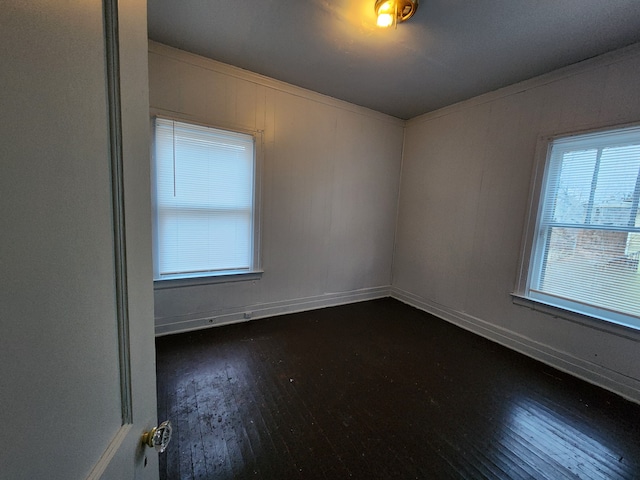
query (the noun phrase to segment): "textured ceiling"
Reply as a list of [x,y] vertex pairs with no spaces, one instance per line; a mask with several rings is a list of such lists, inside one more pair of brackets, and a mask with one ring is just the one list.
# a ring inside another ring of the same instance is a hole
[[640,41],[640,0],[421,0],[416,16],[394,29],[381,29],[375,26],[374,0],[167,0],[148,0],[149,37],[153,40],[394,116],[406,119]]

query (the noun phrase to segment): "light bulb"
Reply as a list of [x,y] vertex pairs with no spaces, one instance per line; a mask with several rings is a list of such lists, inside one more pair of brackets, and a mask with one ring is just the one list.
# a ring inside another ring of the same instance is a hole
[[392,25],[393,23],[393,15],[389,13],[380,13],[377,18],[377,26],[382,27],[388,27]]
[[378,1],[376,6],[377,20],[377,25],[380,27],[388,27],[394,24],[394,17],[396,14],[396,7],[395,0],[387,0],[383,2]]
[[374,8],[377,19],[376,23],[380,27],[389,27],[405,21],[412,17],[418,7],[419,0],[376,0]]

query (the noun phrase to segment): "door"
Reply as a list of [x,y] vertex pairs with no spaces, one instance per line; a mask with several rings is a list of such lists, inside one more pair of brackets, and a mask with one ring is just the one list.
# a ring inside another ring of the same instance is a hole
[[158,478],[156,451],[141,446],[140,436],[156,424],[155,371],[149,196],[146,5],[145,0],[67,0],[4,0],[0,15],[0,476],[4,479]]

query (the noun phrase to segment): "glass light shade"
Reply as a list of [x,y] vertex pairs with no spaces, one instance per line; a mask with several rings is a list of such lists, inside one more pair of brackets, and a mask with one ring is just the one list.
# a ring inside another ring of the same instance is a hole
[[408,20],[416,11],[418,6],[419,0],[376,0],[375,5],[375,11],[377,18],[377,25],[380,27],[388,27]]

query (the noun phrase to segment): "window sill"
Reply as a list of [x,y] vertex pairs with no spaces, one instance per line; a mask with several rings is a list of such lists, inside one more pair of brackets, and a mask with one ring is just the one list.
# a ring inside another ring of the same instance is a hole
[[633,325],[604,318],[589,315],[570,310],[548,303],[539,300],[526,297],[515,293],[511,293],[512,302],[517,305],[527,307],[533,310],[549,315],[583,325],[587,327],[629,339],[635,341],[640,341],[640,328]]
[[154,280],[154,290],[158,290],[178,288],[194,286],[216,284],[236,282],[260,280],[264,272],[260,270],[244,273],[232,273],[216,275],[211,275],[199,277],[177,278]]

